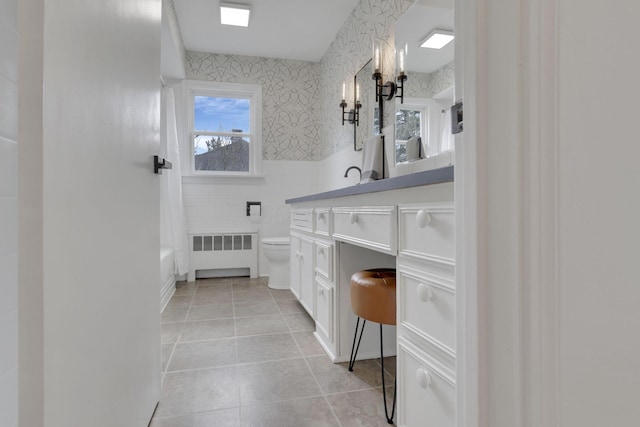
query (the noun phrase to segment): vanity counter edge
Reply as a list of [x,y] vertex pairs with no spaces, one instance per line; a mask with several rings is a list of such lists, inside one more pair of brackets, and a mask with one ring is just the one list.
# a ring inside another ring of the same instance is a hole
[[285,200],[285,204],[292,204],[320,200],[351,196],[413,187],[449,182],[453,182],[454,178],[454,166],[449,166],[441,168],[389,178],[329,191]]

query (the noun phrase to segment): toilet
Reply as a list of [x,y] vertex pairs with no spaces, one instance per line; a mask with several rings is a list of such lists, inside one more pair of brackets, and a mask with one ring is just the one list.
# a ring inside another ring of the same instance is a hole
[[262,249],[269,263],[269,271],[270,271],[268,287],[272,289],[290,289],[289,269],[290,249],[290,237],[275,237],[273,238],[265,238],[261,240]]

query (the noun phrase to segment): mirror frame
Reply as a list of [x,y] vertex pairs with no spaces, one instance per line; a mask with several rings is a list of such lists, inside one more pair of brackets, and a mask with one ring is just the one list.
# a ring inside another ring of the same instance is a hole
[[[366,114],[370,114],[375,120],[375,108],[378,108],[377,116],[378,122],[378,134],[380,133],[383,127],[383,100],[380,96],[377,103],[366,104],[374,107],[374,112],[366,112]],[[359,120],[362,115],[361,115],[359,110],[355,115],[358,121],[353,123],[354,142],[353,143],[354,151],[362,151],[362,146],[358,147],[358,134],[357,129],[359,126]],[[353,105],[355,105],[357,101],[356,97],[356,93],[358,81],[358,75],[370,65],[372,64],[372,59],[369,59],[354,76],[353,93]],[[362,84],[367,81],[371,82],[374,88],[374,94],[377,89],[376,86],[376,81],[371,76],[363,75],[364,77]],[[372,136],[375,135],[375,128],[372,128]]]

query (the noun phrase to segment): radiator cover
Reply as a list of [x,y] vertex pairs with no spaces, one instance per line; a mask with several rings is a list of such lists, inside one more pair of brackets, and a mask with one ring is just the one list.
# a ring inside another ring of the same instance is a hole
[[221,269],[230,270],[242,268],[248,268],[250,277],[253,278],[257,277],[258,263],[258,240],[257,231],[249,232],[220,232],[198,233],[189,234],[191,264],[187,280],[194,281],[198,270],[216,270]]

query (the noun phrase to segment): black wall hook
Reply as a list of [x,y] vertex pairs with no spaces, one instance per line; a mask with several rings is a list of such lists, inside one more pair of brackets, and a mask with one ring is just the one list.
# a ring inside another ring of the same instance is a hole
[[156,155],[154,157],[154,173],[157,174],[162,174],[162,169],[172,169],[172,163],[167,160]]

